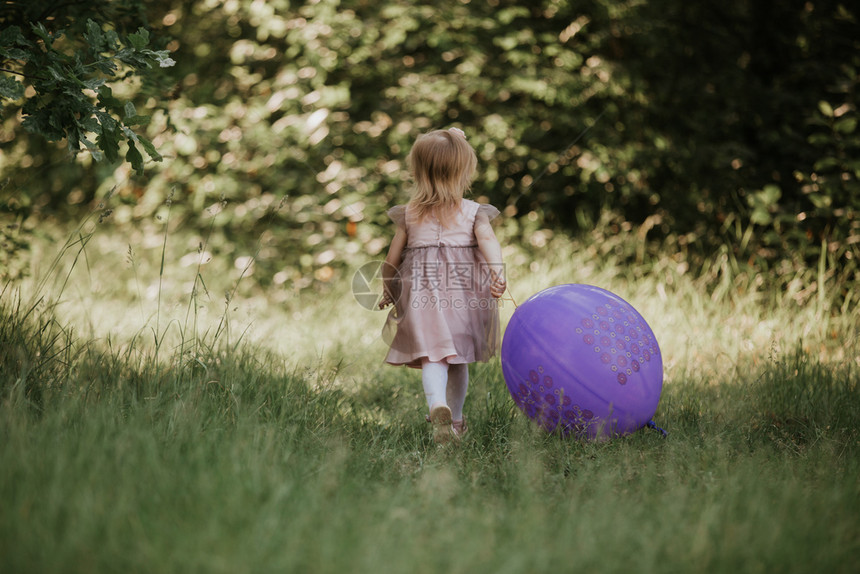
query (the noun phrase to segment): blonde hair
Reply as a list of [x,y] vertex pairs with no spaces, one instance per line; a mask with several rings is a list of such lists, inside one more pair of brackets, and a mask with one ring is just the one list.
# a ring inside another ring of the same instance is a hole
[[435,130],[418,137],[409,154],[407,160],[413,179],[414,186],[410,205],[420,220],[429,215],[435,215],[443,225],[447,225],[452,219],[459,208],[464,192],[470,188],[472,178],[477,166],[477,156],[460,130]]

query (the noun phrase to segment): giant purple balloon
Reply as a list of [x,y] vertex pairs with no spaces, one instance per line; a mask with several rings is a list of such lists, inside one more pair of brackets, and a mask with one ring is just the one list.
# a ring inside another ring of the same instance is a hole
[[559,430],[563,433],[592,438],[629,434],[646,425],[657,410],[663,379],[662,360],[656,337],[641,315],[623,299],[601,288],[579,284],[567,284],[548,288],[534,295],[517,308],[507,326],[501,348],[501,360],[504,378],[515,403],[530,417],[550,432]]

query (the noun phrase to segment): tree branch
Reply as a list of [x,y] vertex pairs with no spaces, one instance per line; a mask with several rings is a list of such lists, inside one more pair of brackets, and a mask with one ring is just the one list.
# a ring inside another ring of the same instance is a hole
[[21,76],[22,77],[29,79],[45,79],[37,76],[32,76],[16,71],[9,69],[4,68],[0,68],[0,72],[4,72]]

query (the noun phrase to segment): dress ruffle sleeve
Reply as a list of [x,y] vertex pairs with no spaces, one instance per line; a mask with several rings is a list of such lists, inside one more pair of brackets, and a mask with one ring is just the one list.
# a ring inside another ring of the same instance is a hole
[[487,216],[488,220],[492,220],[500,215],[500,211],[495,207],[491,205],[487,204],[479,204],[478,211],[477,210],[478,215],[483,215]]
[[387,213],[390,218],[397,226],[404,227],[406,226],[406,205],[398,205],[389,209]]

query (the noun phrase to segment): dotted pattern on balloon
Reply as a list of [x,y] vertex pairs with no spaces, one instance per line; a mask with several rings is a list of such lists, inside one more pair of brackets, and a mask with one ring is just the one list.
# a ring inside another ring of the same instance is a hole
[[618,384],[625,385],[632,374],[639,371],[642,364],[659,355],[659,348],[648,327],[639,320],[632,309],[616,302],[610,301],[605,304],[597,306],[593,315],[582,318],[575,330],[584,344],[600,355],[600,360],[614,374]]
[[586,430],[588,426],[598,422],[593,412],[573,403],[571,397],[566,396],[563,389],[554,385],[552,375],[545,373],[544,366],[538,366],[536,370],[530,370],[528,383],[520,383],[517,392],[511,393],[513,399],[519,408],[525,412],[527,416],[542,425],[547,431],[551,431],[560,425],[565,432],[581,433]]

